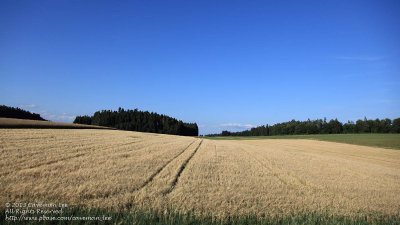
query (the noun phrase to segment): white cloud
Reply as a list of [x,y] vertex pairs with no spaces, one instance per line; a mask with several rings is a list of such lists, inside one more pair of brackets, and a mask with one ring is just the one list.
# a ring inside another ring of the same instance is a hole
[[34,104],[20,104],[19,107],[22,108],[35,108],[38,106]]
[[225,124],[221,124],[218,126],[224,128],[239,129],[249,129],[256,126],[249,124],[232,123],[227,123]]
[[[37,112],[31,110],[31,112],[38,113],[42,116],[41,117],[47,120],[48,120],[56,122],[66,122],[71,123],[77,117],[74,115],[68,114],[67,112],[59,113],[49,111],[45,110],[41,110]],[[32,104],[31,108],[37,107],[37,106]],[[19,106],[22,107],[22,105]]]
[[46,111],[42,111],[42,113],[41,115],[46,119],[51,121],[60,122],[73,122],[76,116],[74,115],[68,115],[67,113],[57,114],[51,114]]
[[367,61],[377,61],[383,59],[383,57],[373,56],[339,56],[341,57],[337,57],[337,59],[346,60],[350,60]]

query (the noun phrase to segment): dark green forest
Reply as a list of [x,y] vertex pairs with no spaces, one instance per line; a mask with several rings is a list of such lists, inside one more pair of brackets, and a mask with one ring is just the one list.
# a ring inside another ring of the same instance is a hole
[[37,120],[46,121],[38,114],[29,112],[29,111],[24,110],[17,107],[11,107],[3,105],[0,105],[0,117],[10,118],[25,119],[33,120]]
[[95,112],[93,116],[77,116],[74,121],[74,123],[112,127],[117,129],[133,131],[147,132],[178,135],[189,136],[198,136],[198,127],[196,123],[185,123],[180,120],[164,115],[162,115],[152,112],[136,110],[126,110],[120,107],[118,111],[104,110]]
[[260,126],[239,132],[235,132],[223,131],[219,134],[211,134],[205,136],[262,136],[285,135],[319,134],[336,134],[359,133],[400,133],[400,118],[392,120],[388,119],[383,119],[367,120],[367,117],[362,120],[357,120],[356,122],[350,121],[344,124],[336,119],[328,121],[324,117],[324,120],[320,119],[316,120],[299,121],[293,120],[288,122],[278,123],[272,126],[266,125]]
[[[362,120],[357,120],[356,122],[350,121],[344,124],[334,118],[328,122],[326,118],[322,119],[302,121],[293,120],[273,125],[264,125],[238,132],[223,131],[219,134],[211,134],[205,136],[262,136],[285,135],[322,134],[370,133],[400,133],[400,118],[394,119],[378,119],[372,120],[365,118]],[[73,123],[112,127],[117,129],[135,131],[190,136],[198,136],[198,127],[196,123],[186,123],[168,116],[146,111],[134,110],[126,110],[120,107],[118,111],[104,110],[95,112],[93,116],[77,116]],[[46,121],[38,114],[34,113],[18,108],[0,105],[0,117],[25,119]]]

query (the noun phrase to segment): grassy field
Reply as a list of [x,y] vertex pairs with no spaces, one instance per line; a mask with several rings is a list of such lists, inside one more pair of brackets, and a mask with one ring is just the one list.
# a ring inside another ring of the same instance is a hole
[[268,136],[260,136],[238,137],[205,137],[206,139],[213,140],[243,140],[266,139],[310,139],[335,142],[352,144],[368,146],[372,146],[384,148],[400,149],[400,134],[322,134],[318,135],[290,135]]
[[400,218],[400,151],[395,150],[305,139],[210,140],[190,137],[112,130],[46,129],[2,129],[0,135],[0,196],[2,223],[5,217],[5,203],[60,203],[69,204],[62,216],[85,216],[108,215],[112,217],[112,223],[163,224],[261,224],[375,224],[399,223]]

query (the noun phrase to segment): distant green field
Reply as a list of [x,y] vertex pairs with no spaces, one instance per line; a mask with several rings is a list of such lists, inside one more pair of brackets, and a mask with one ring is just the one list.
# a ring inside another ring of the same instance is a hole
[[318,135],[294,135],[272,136],[258,136],[236,137],[204,137],[212,140],[242,140],[265,139],[311,139],[336,142],[352,144],[368,146],[380,147],[385,148],[400,149],[400,134],[322,134]]

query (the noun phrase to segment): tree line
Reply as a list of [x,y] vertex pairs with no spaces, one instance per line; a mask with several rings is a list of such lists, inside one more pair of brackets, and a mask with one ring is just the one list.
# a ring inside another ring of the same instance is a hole
[[46,121],[39,115],[41,114],[34,113],[21,109],[17,107],[11,107],[3,105],[0,105],[0,117],[10,118],[25,119],[33,120],[37,120]]
[[126,110],[120,107],[118,111],[106,110],[98,111],[93,114],[93,116],[77,116],[73,123],[82,124],[94,125],[117,128],[117,129],[135,131],[169,134],[188,136],[198,136],[198,127],[196,123],[185,123],[180,120],[164,115],[162,115],[152,112],[136,110]]
[[336,119],[327,122],[326,118],[314,120],[300,121],[292,120],[288,122],[278,123],[272,126],[266,125],[255,127],[248,130],[237,132],[223,131],[219,134],[211,134],[206,136],[262,136],[285,135],[293,135],[316,134],[335,134],[358,133],[400,133],[400,118],[392,120],[388,119],[382,119],[368,120],[365,116],[363,120],[357,120],[356,122],[350,121],[344,124]]

